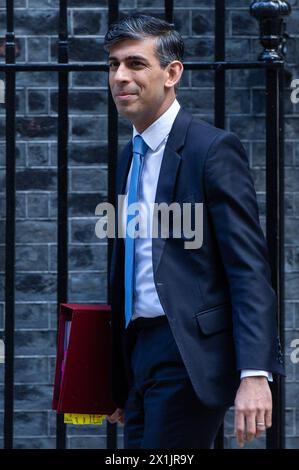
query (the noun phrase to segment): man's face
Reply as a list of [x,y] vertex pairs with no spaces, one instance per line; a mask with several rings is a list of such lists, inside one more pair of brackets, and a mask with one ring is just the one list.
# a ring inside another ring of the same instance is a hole
[[109,55],[109,83],[112,95],[119,113],[130,120],[135,126],[141,124],[143,127],[158,117],[169,94],[169,88],[165,87],[165,83],[168,77],[167,68],[162,69],[155,53],[155,38],[146,38],[143,40],[133,40],[129,39],[121,41],[110,48]]

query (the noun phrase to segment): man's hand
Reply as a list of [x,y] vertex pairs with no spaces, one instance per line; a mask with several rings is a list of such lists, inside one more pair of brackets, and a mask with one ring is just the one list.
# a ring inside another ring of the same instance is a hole
[[268,428],[272,426],[272,397],[267,378],[259,376],[254,376],[252,377],[246,377],[242,379],[235,400],[235,430],[234,430],[238,445],[243,448],[245,441],[250,441],[255,437],[259,437]]
[[112,424],[113,424],[119,421],[120,423],[124,424],[124,410],[119,408],[117,408],[112,415],[108,416],[107,415],[107,420]]

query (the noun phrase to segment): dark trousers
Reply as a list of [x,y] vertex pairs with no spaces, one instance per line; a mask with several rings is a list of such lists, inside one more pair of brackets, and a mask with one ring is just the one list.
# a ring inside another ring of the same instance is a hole
[[147,448],[156,449],[182,449],[189,448],[196,449],[211,448],[215,437],[224,417],[227,408],[209,409],[204,406],[195,393],[172,333],[166,317],[159,317],[155,319],[138,319],[130,324],[128,331],[131,343],[130,361],[132,382],[125,408],[124,441],[124,448],[129,449]]

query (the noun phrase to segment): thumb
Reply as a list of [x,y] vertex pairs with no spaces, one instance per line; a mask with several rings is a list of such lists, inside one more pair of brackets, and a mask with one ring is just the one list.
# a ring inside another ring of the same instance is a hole
[[117,408],[112,415],[108,416],[107,415],[107,420],[112,424],[116,423],[120,418],[122,411],[121,409]]

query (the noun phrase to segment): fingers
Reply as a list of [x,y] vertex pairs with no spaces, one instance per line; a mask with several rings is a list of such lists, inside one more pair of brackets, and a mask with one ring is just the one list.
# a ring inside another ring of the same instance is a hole
[[121,424],[124,424],[124,420],[125,414],[124,416],[124,412],[123,410],[120,416],[120,419],[119,420]]
[[119,421],[123,423],[124,417],[124,413],[122,409],[117,408],[112,415],[108,416],[107,417],[108,422],[112,424],[114,424],[118,422]]
[[236,410],[235,415],[235,431],[234,431],[237,441],[238,447],[244,447],[245,442],[249,442],[265,433],[266,429],[271,426],[271,411],[265,412],[248,412]]
[[111,414],[113,415],[107,416],[107,421],[112,424],[115,424],[118,420],[118,418],[117,418],[115,413]]
[[263,410],[264,411],[258,411],[256,417],[256,437],[260,437],[266,430],[272,426],[272,402],[271,404],[271,408]]
[[255,413],[246,413],[242,410],[236,410],[235,417],[235,433],[237,441],[239,447],[243,447],[246,442],[250,442],[256,435],[256,417]]
[[252,440],[256,435],[256,417],[255,413],[251,413],[245,416],[245,440],[248,442],[252,441]]
[[270,410],[266,410],[265,415],[265,422],[266,428],[270,428],[272,425],[272,409],[268,409]]
[[256,415],[256,435],[257,439],[259,437],[265,432],[266,428],[265,412],[263,411],[258,411]]
[[239,410],[236,410],[235,415],[235,428],[234,432],[237,440],[237,443],[239,447],[243,447],[245,442],[245,416],[243,412]]

